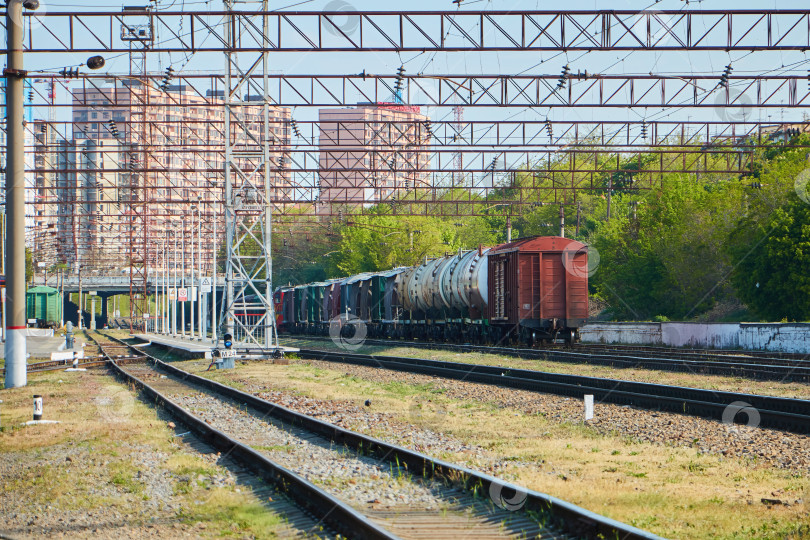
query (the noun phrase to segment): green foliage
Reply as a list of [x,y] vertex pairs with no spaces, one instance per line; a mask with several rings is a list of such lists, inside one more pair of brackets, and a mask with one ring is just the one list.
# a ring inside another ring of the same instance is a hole
[[[566,235],[590,244],[599,253],[599,264],[589,281],[592,295],[608,305],[608,314],[616,320],[680,320],[698,317],[719,304],[738,308],[741,299],[759,316],[769,319],[807,319],[810,288],[809,206],[795,196],[792,186],[797,175],[807,167],[806,148],[794,148],[775,142],[755,154],[748,173],[738,174],[656,172],[678,167],[687,159],[708,171],[727,169],[725,153],[653,155],[589,153],[585,146],[577,158],[577,170],[571,171],[568,159],[551,157],[537,166],[548,171],[524,171],[493,178],[496,188],[480,195],[454,188],[437,193],[435,211],[411,217],[409,210],[424,210],[424,202],[408,207],[414,195],[366,208],[348,206],[336,217],[283,216],[274,225],[274,284],[295,284],[416,264],[425,259],[464,249],[496,245],[506,241],[508,220],[512,227],[512,238],[560,234],[560,205],[563,201]],[[470,205],[457,207],[469,217],[450,217],[441,202],[469,198]],[[593,190],[565,190],[565,201],[551,199],[552,189],[586,184]],[[309,219],[306,236],[296,232],[298,224]],[[810,145],[810,137],[800,136],[792,142]]]
[[32,252],[30,248],[26,247],[25,250],[25,278],[27,283],[33,282],[34,274],[34,269],[33,256]]
[[734,233],[729,249],[735,261],[735,268],[731,278],[740,298],[757,314],[767,320],[781,320],[785,318],[792,321],[810,319],[810,206],[793,194],[787,203],[775,209],[766,220],[756,221],[750,218],[742,221]]

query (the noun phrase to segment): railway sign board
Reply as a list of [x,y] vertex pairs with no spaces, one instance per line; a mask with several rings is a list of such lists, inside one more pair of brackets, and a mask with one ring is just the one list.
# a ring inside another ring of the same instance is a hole
[[219,350],[219,356],[222,358],[229,358],[234,357],[234,359],[237,355],[237,351],[234,349],[227,349],[223,350]]
[[200,285],[201,293],[205,294],[206,293],[211,293],[212,291],[212,282],[211,278],[207,277],[203,277]]
[[188,301],[188,289],[186,288],[179,288],[177,291],[178,301],[180,302],[184,302]]
[[175,299],[176,297],[176,288],[169,288],[168,293],[169,298],[171,299]]

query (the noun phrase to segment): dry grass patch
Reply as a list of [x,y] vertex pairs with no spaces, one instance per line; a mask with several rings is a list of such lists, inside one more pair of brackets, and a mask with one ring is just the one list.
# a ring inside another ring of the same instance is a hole
[[[195,482],[191,488],[180,492],[172,489],[187,477],[230,475],[225,469],[214,463],[216,456],[202,457],[178,439],[153,407],[135,398],[135,394],[103,371],[90,371],[77,373],[55,372],[30,375],[28,387],[0,391],[0,419],[0,452],[4,457],[0,470],[0,505],[6,518],[0,529],[15,537],[41,536],[57,530],[76,537],[93,536],[92,531],[114,523],[122,536],[138,537],[148,526],[165,538],[183,536],[182,530],[199,521],[206,526],[195,534],[208,537],[241,536],[268,537],[285,528],[281,517],[270,510],[245,487]],[[34,394],[43,395],[45,419],[59,420],[59,424],[19,426],[32,417],[32,398]]]
[[[578,504],[588,509],[671,538],[769,539],[802,538],[810,536],[810,505],[810,480],[805,472],[777,469],[748,460],[701,454],[695,448],[673,447],[640,442],[612,434],[603,435],[587,425],[548,419],[541,414],[529,414],[482,399],[451,399],[433,384],[401,382],[407,374],[390,375],[390,380],[368,379],[336,369],[326,369],[299,362],[286,366],[258,363],[239,365],[237,369],[203,374],[226,384],[285,391],[317,399],[349,401],[359,406],[371,398],[373,412],[380,412],[397,421],[386,428],[371,427],[368,434],[390,438],[406,424],[443,432],[467,444],[486,449],[483,458],[464,452],[442,452],[442,457],[489,472],[493,471],[505,478]],[[791,501],[791,506],[762,504],[763,497]],[[203,371],[203,363],[190,361],[182,364],[186,370]]]

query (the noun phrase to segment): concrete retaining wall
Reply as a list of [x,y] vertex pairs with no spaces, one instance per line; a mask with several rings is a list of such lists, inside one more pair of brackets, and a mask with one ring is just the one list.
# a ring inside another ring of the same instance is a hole
[[586,343],[597,343],[705,348],[763,350],[797,353],[810,353],[810,323],[689,323],[675,322],[653,323],[620,323],[594,322],[587,325],[581,329],[582,340]]

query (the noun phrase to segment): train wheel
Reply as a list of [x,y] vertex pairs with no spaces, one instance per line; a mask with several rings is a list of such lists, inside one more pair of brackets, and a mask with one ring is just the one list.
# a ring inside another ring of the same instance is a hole
[[575,340],[575,338],[574,331],[570,330],[569,330],[565,332],[564,338],[565,346],[569,348],[572,348],[574,344]]

